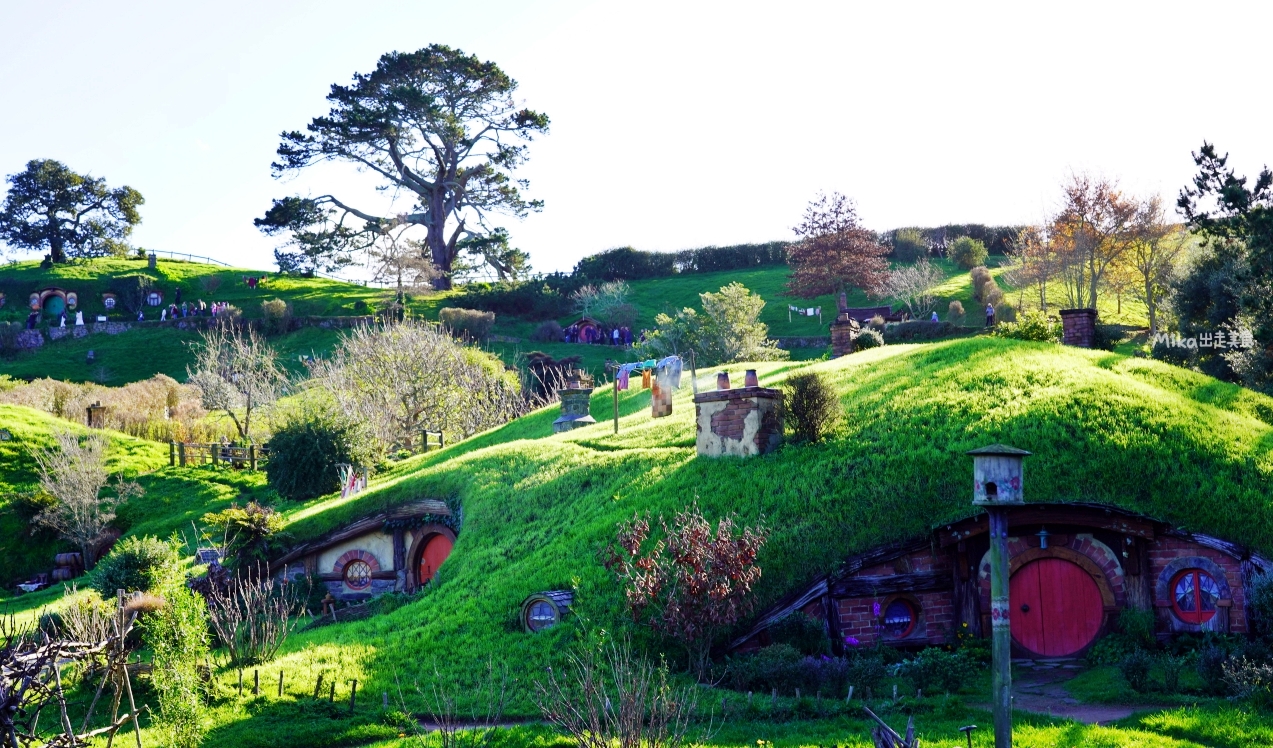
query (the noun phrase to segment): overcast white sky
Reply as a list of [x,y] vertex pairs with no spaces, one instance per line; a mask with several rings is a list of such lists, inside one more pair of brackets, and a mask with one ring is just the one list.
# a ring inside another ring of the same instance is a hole
[[515,245],[530,252],[535,270],[568,270],[582,255],[623,244],[652,251],[787,238],[804,205],[818,190],[839,190],[856,199],[865,224],[877,229],[951,222],[1011,223],[1037,221],[1054,203],[1059,183],[1070,170],[1090,170],[1120,178],[1127,189],[1173,197],[1194,172],[1190,154],[1205,139],[1218,143],[1248,175],[1273,158],[1267,34],[1273,26],[1273,3],[1256,3],[871,3],[331,2],[0,2],[0,174],[15,174],[31,158],[50,158],[141,191],[147,200],[134,242],[146,247],[207,255],[240,265],[272,269],[275,241],[251,225],[276,196],[334,191],[350,201],[378,199],[364,176],[329,168],[279,184],[268,170],[282,130],[300,129],[325,110],[329,85],[372,70],[380,53],[446,43],[495,62],[521,83],[520,98],[552,118],[551,134],[533,143],[531,162],[521,171],[547,208],[524,221],[508,220]]

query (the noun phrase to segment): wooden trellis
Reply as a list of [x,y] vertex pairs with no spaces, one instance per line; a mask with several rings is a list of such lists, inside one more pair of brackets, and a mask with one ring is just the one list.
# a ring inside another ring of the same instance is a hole
[[[11,620],[2,633],[0,648],[0,740],[5,748],[75,748],[86,745],[95,738],[106,734],[109,748],[117,732],[125,725],[132,723],[137,748],[142,748],[142,744],[136,706],[127,665],[129,651],[125,643],[137,616],[127,613],[124,606],[124,592],[119,590],[119,608],[111,621],[111,633],[101,642],[82,642],[54,638],[43,632],[36,634],[16,630]],[[62,683],[62,668],[69,663],[86,663],[105,660],[95,694],[78,731],[72,726]],[[113,689],[111,718],[107,725],[89,731],[97,706],[108,683]],[[59,731],[50,738],[42,738],[39,733],[39,722],[42,712],[51,707],[57,711]],[[121,715],[119,711],[124,695],[128,702],[128,711]]]

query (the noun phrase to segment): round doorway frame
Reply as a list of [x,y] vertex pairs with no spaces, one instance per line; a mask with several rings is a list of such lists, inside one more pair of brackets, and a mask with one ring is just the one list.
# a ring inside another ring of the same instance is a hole
[[428,541],[433,537],[439,535],[445,536],[454,544],[457,538],[456,533],[446,526],[439,524],[427,524],[413,530],[413,538],[407,554],[407,567],[406,571],[408,591],[414,591],[420,588],[419,571],[420,557]]

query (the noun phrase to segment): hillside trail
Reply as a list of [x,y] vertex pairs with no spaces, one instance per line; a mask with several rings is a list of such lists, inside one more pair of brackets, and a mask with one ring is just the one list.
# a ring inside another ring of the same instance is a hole
[[1148,705],[1089,704],[1081,703],[1068,694],[1065,684],[1086,668],[1073,659],[1059,658],[1034,660],[1014,661],[1013,688],[1013,708],[1017,710],[1071,719],[1088,724],[1102,724],[1123,719],[1137,712],[1165,708],[1160,706]]

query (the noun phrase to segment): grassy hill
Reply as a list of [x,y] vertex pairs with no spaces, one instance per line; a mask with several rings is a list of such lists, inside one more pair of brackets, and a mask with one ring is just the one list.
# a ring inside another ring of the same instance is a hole
[[[170,300],[174,289],[183,288],[183,299],[230,301],[250,317],[260,316],[260,302],[277,297],[290,302],[296,315],[341,316],[366,313],[360,302],[375,308],[386,301],[388,292],[322,278],[270,277],[264,288],[250,289],[241,280],[264,272],[197,263],[161,260],[153,272],[140,260],[99,260],[91,263],[43,269],[31,261],[0,268],[0,288],[9,300],[0,310],[0,320],[24,320],[28,293],[51,285],[77,291],[87,317],[103,312],[101,296],[119,277],[140,273],[150,275]],[[0,361],[0,373],[22,378],[50,377],[72,381],[89,381],[116,386],[162,373],[183,381],[195,332],[164,328],[141,328],[116,336],[96,335],[47,343],[39,350]],[[806,300],[785,296],[788,268],[776,266],[752,270],[694,274],[631,282],[633,302],[639,310],[637,329],[653,327],[656,314],[700,305],[698,295],[735,281],[743,284],[767,301],[761,318],[769,327],[771,337],[825,337],[837,303],[831,295]],[[580,354],[587,369],[600,373],[607,358],[624,358],[624,353],[605,346],[582,346],[529,340],[538,323],[502,316],[497,318],[494,334],[521,342],[490,342],[486,347],[512,365],[521,354],[540,349],[558,358]],[[336,343],[338,331],[308,327],[273,339],[285,362],[300,370],[296,362],[299,355],[324,354]],[[961,300],[973,320],[977,318],[968,275],[947,261],[936,261],[949,278],[937,291],[939,313],[944,315],[951,300]],[[412,314],[436,320],[439,308],[456,303],[455,291],[414,297],[409,304]],[[823,319],[788,314],[788,305],[823,308]],[[886,303],[855,291],[848,300],[853,307]],[[822,356],[823,348],[796,348],[792,352],[796,360]],[[1128,301],[1118,322],[1138,324],[1134,305]],[[569,314],[557,320],[565,326],[574,320]],[[1013,297],[1014,304],[1024,298],[1029,308],[1031,295]],[[87,351],[94,350],[94,362],[87,362]],[[1115,320],[1114,309],[1102,310]]]
[[[282,657],[261,672],[267,683],[284,667],[290,679],[311,684],[320,672],[358,679],[365,693],[396,692],[395,681],[404,683],[409,705],[422,708],[409,685],[439,677],[464,687],[489,656],[505,661],[522,685],[514,690],[514,713],[532,713],[526,682],[558,659],[577,629],[625,627],[620,593],[598,559],[618,522],[638,512],[670,513],[696,500],[709,516],[735,512],[747,523],[763,520],[774,532],[759,561],[765,572],[757,594],[762,605],[838,563],[845,555],[881,542],[925,532],[935,524],[970,515],[971,463],[964,450],[999,441],[1030,450],[1024,487],[1027,501],[1105,501],[1273,553],[1273,518],[1268,498],[1273,466],[1273,399],[1157,362],[1051,345],[978,338],[911,346],[890,346],[827,362],[759,364],[762,384],[775,385],[793,371],[818,370],[833,378],[848,416],[835,436],[819,445],[788,445],[773,455],[749,460],[696,458],[689,384],[676,395],[673,417],[650,419],[648,391],[622,393],[620,434],[610,425],[611,391],[603,387],[594,394],[593,413],[599,425],[551,436],[552,407],[446,449],[409,459],[377,479],[370,490],[348,500],[329,497],[283,508],[298,542],[392,504],[423,498],[441,498],[463,506],[464,526],[438,585],[392,613],[301,633],[289,639]],[[146,501],[121,514],[134,532],[161,535],[183,529],[199,513],[261,488],[225,470],[163,468],[150,475]],[[537,590],[575,588],[577,623],[532,636],[521,632],[515,619],[520,601]],[[236,745],[262,744],[247,737],[296,712],[296,703],[267,700],[250,712],[223,712],[218,735]],[[36,596],[11,602],[31,612],[53,596]],[[744,366],[727,367],[736,378]],[[704,385],[714,372],[699,372]]]

